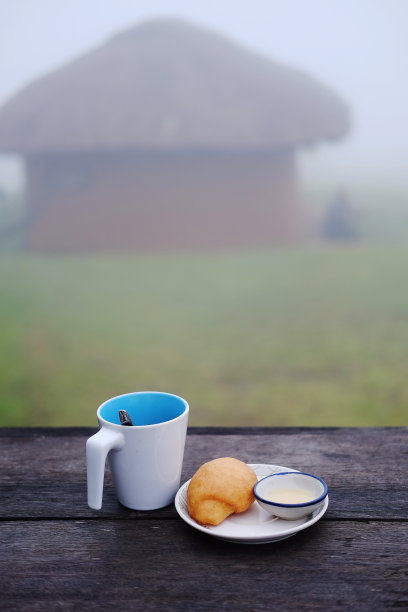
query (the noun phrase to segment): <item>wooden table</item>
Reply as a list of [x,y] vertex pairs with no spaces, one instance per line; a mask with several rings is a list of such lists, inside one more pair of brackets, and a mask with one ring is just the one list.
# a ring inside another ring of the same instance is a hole
[[255,428],[251,429],[189,428],[186,446],[182,482],[188,479],[203,462],[218,456],[233,456],[250,463],[265,463],[286,466],[320,475],[329,485],[330,504],[326,515],[313,526],[281,542],[252,546],[221,541],[195,530],[180,519],[173,505],[159,511],[137,512],[121,507],[115,498],[109,471],[106,475],[103,511],[91,511],[86,500],[85,443],[95,429],[0,429],[0,510],[1,514],[0,605],[3,610],[209,610],[277,610],[281,611],[314,610],[380,611],[408,609],[408,428],[362,429]]

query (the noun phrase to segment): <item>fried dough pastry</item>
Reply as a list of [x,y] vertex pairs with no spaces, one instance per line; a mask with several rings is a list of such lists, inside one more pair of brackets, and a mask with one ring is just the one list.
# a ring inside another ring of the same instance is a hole
[[247,465],[236,458],[226,457],[212,460],[202,465],[193,476],[190,482],[187,493],[187,503],[190,516],[199,523],[203,525],[218,525],[231,514],[243,512],[248,509],[254,500],[253,488],[258,479],[254,471]]

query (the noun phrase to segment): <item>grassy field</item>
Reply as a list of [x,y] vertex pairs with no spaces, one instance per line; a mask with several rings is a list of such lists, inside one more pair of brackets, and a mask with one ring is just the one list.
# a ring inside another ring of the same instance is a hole
[[294,249],[281,249],[236,254],[47,258],[5,253],[0,257],[0,425],[96,425],[95,409],[108,397],[135,390],[166,390],[184,396],[191,405],[190,425],[399,425],[407,423],[408,393],[408,284],[406,280],[408,246],[403,239],[395,242],[377,240],[342,246],[322,244]]

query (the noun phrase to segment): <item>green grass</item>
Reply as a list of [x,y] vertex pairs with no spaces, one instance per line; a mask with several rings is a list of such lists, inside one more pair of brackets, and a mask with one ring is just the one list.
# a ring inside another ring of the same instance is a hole
[[185,396],[191,407],[190,425],[406,425],[408,401],[408,290],[407,275],[408,249],[404,242],[363,242],[350,246],[318,245],[293,249],[276,249],[262,252],[189,255],[52,258],[2,254],[0,261],[0,425],[96,425],[95,409],[108,397],[135,390],[164,390]]

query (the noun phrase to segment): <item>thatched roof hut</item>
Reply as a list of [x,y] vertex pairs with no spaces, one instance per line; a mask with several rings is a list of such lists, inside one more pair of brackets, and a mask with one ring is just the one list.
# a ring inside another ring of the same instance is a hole
[[[208,155],[251,154],[272,156],[272,162],[282,154],[291,156],[297,147],[310,145],[323,139],[336,139],[348,132],[349,116],[345,103],[327,87],[299,70],[278,64],[251,52],[219,35],[181,21],[164,19],[148,22],[115,36],[105,44],[31,84],[18,93],[0,109],[0,151],[18,153],[26,157],[30,176],[30,163],[35,165],[34,185],[46,180],[45,160],[68,160],[72,172],[75,156],[81,156],[82,162],[90,155],[131,155],[139,164],[141,155],[148,154],[155,164],[153,154],[174,156],[201,153]],[[49,195],[42,184],[42,194],[31,194],[34,208],[50,209]],[[139,200],[133,205],[138,210],[151,204]],[[47,199],[47,206],[35,202],[39,197]],[[197,183],[197,190],[206,187]]]

